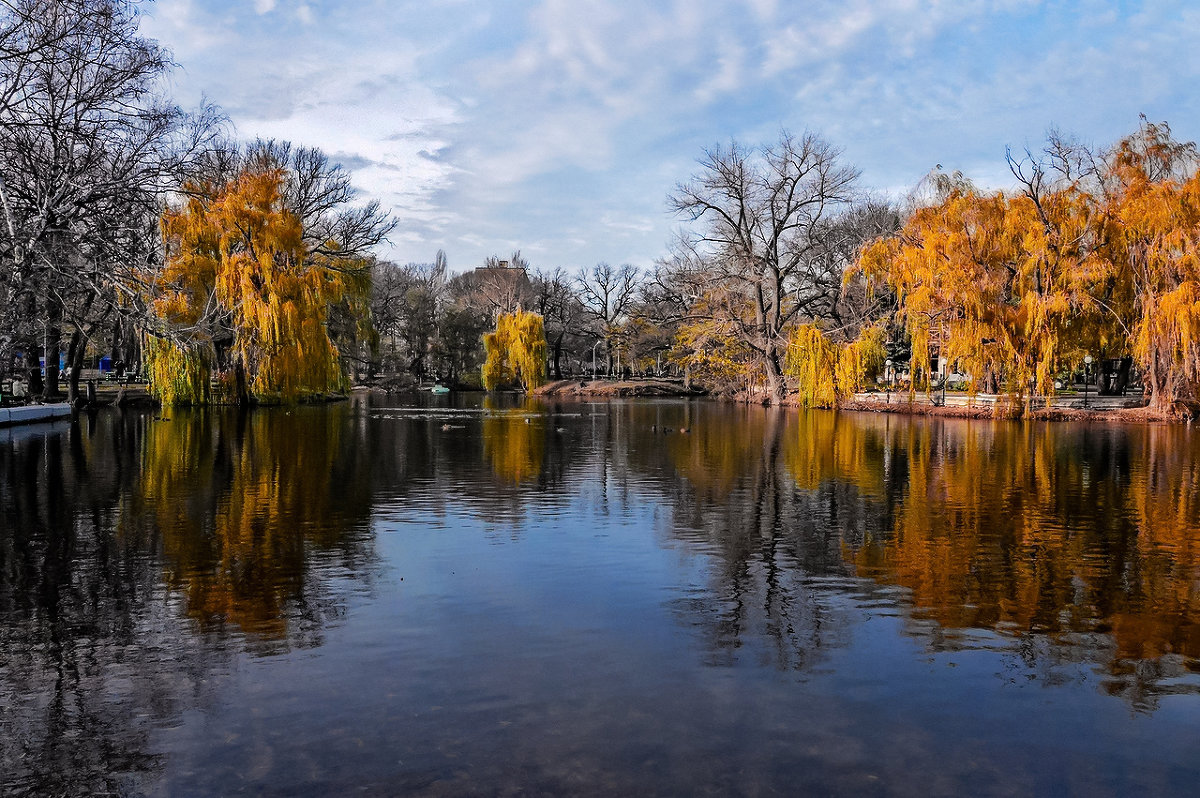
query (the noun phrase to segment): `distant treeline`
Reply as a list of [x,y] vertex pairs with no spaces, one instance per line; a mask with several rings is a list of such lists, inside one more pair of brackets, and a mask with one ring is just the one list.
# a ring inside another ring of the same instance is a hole
[[1047,394],[1077,373],[1085,357],[1132,361],[1155,408],[1195,404],[1200,383],[1200,256],[1200,161],[1194,144],[1176,141],[1166,123],[1149,124],[1100,151],[1053,132],[1042,151],[1007,156],[1015,189],[982,192],[957,172],[932,171],[902,202],[870,198],[839,150],[812,132],[752,148],[735,142],[704,151],[695,174],[671,190],[667,202],[684,226],[656,264],[534,269],[518,252],[452,273],[442,251],[431,264],[393,264],[376,257],[396,221],[375,203],[357,203],[347,171],[317,150],[273,141],[237,142],[215,106],[185,112],[163,90],[172,59],[159,44],[138,34],[138,4],[116,0],[11,0],[0,17],[0,377],[26,378],[33,394],[60,394],[59,362],[69,365],[66,393],[74,400],[83,366],[102,354],[148,373],[155,393],[166,402],[292,400],[346,388],[354,379],[524,386],[568,373],[670,372],[720,391],[774,401],[796,392],[808,403],[827,405],[878,378],[887,359],[904,366],[916,387],[929,386],[931,360],[948,365],[976,390]]

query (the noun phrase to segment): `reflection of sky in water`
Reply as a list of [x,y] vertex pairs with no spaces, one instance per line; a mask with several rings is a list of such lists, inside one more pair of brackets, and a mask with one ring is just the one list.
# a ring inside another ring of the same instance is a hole
[[[1197,528],[1136,530],[1188,510],[1197,439],[1190,432],[972,426],[864,417],[810,417],[681,401],[632,404],[402,409],[344,407],[200,420],[181,412],[169,422],[101,417],[89,435],[59,432],[0,445],[4,517],[0,604],[0,755],[7,764],[50,753],[60,781],[35,763],[7,769],[0,786],[17,790],[59,784],[187,794],[403,793],[834,793],[965,794],[1185,792],[1200,774],[1200,683],[1194,658],[1179,652],[1133,660],[1118,645],[1109,613],[1133,606],[1155,645],[1186,645]],[[1109,575],[1089,559],[1100,550],[1125,552],[1124,583],[1084,584]],[[28,477],[57,477],[66,487],[58,512],[28,490]],[[1133,497],[1119,511],[1113,496],[1136,489],[1150,474],[1169,501]],[[50,522],[74,525],[73,545],[57,554]],[[151,500],[166,488],[188,503],[183,515]],[[190,462],[187,478],[147,477],[145,468],[178,468]],[[1044,483],[1034,500],[1012,502],[1010,488]],[[237,495],[255,495],[258,505],[235,512]],[[1013,619],[1046,624],[1057,624],[1034,634]],[[71,744],[37,743],[50,729]],[[1054,572],[1026,577],[1029,560]],[[969,604],[999,596],[994,611]],[[973,512],[973,527],[948,516]]]

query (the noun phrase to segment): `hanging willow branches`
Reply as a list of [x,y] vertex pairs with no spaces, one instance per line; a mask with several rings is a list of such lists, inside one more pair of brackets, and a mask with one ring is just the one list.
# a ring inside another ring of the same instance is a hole
[[[1194,144],[1173,141],[1168,125],[1144,123],[1138,131],[1100,158],[1052,137],[1047,160],[1009,161],[1020,188],[1010,193],[981,194],[970,187],[954,187],[936,202],[913,210],[899,234],[866,247],[853,272],[896,292],[897,317],[911,340],[914,353],[926,353],[936,332],[943,356],[971,375],[975,388],[1047,395],[1054,392],[1056,374],[1077,369],[1087,353],[1109,359],[1131,355],[1141,368],[1150,405],[1159,410],[1200,402],[1200,192],[1200,162]],[[923,356],[913,359],[913,381],[922,382]]]
[[[291,402],[313,393],[322,393],[344,387],[337,352],[326,325],[330,306],[345,301],[365,303],[369,287],[368,262],[338,259],[335,265],[327,256],[306,246],[303,221],[285,202],[286,173],[279,168],[244,173],[214,190],[190,184],[188,201],[164,214],[162,225],[168,254],[153,304],[168,333],[149,351],[154,390],[164,402],[205,402],[212,368],[224,398],[242,402],[250,399]],[[181,363],[192,377],[180,383]]]
[[484,344],[487,357],[482,369],[483,385],[488,390],[493,390],[503,384],[516,385],[524,390],[532,390],[545,382],[547,373],[546,362],[548,349],[545,336],[543,320],[540,315],[518,309],[512,314],[502,314],[498,317],[496,330],[484,336]]

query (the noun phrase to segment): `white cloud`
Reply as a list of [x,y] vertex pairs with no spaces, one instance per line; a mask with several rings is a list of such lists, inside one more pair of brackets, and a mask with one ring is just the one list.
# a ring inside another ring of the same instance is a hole
[[665,245],[674,220],[665,215],[664,195],[691,170],[702,147],[736,136],[752,142],[773,138],[779,127],[818,129],[864,169],[867,183],[894,187],[917,179],[934,163],[1003,176],[1003,145],[1035,140],[1052,123],[1106,140],[1130,128],[1139,109],[1172,121],[1183,137],[1199,137],[1200,113],[1187,101],[1200,69],[1200,55],[1185,33],[1200,24],[1182,0],[1165,0],[1116,17],[1101,0],[1047,7],[1030,0],[745,0],[672,0],[656,4],[618,0],[516,0],[501,7],[454,0],[289,0],[159,1],[149,7],[146,30],[172,48],[184,69],[175,79],[185,104],[205,93],[226,108],[243,136],[274,135],[342,154],[359,186],[397,211],[402,226],[394,237],[398,259],[427,259],[442,245],[463,268],[487,254],[519,246],[557,266],[628,259],[647,264]]

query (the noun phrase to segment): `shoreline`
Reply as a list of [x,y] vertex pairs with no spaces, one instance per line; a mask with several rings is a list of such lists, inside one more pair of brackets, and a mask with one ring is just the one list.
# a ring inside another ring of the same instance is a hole
[[686,388],[680,383],[658,379],[636,380],[585,380],[576,378],[553,381],[547,383],[529,392],[529,396],[547,397],[700,397],[709,395],[707,391],[695,388]]
[[1194,416],[1184,410],[1176,412],[1154,410],[1146,406],[1098,408],[1058,407],[1053,406],[1027,409],[1024,404],[1000,403],[973,406],[953,405],[938,405],[908,401],[888,402],[856,398],[838,403],[834,409],[855,412],[886,413],[915,416],[932,416],[961,419],[1059,421],[1121,423],[1190,423]]

